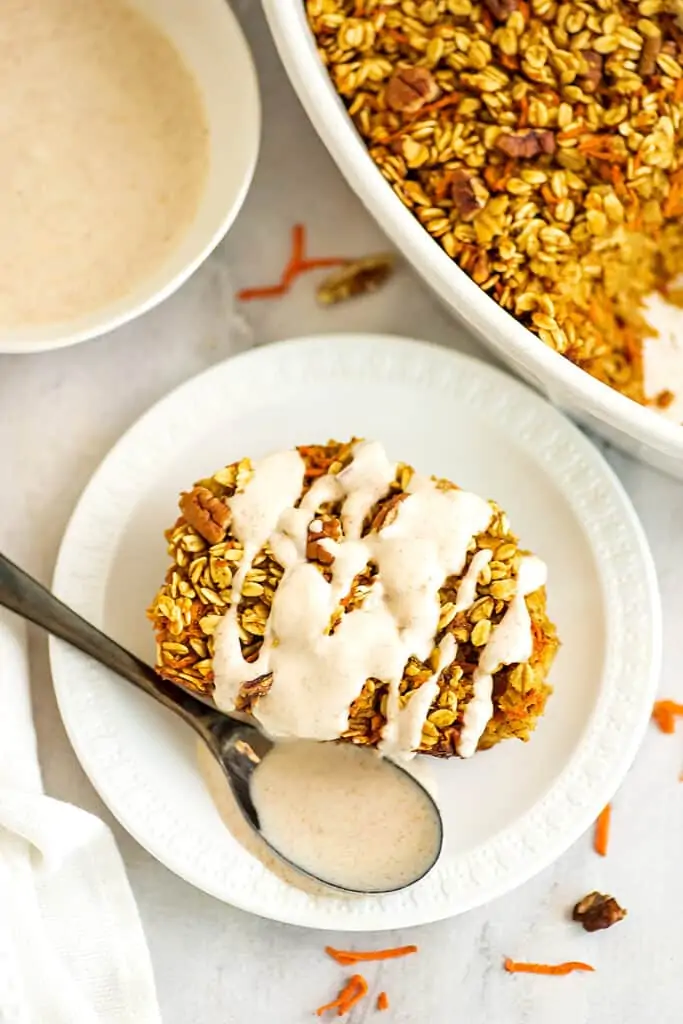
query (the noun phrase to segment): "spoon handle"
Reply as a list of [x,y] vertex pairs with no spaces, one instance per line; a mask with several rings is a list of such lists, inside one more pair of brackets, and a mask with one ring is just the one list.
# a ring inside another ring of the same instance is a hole
[[198,731],[203,734],[208,719],[216,714],[214,709],[185,691],[164,680],[145,662],[126,650],[61,602],[39,583],[0,553],[0,604],[82,651],[127,680],[171,710],[178,714]]

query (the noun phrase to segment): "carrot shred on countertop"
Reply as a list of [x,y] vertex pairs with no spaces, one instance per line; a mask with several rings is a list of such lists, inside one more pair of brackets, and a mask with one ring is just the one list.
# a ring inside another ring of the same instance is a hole
[[330,957],[343,966],[349,966],[359,962],[378,961],[406,956],[418,952],[418,947],[414,945],[373,951],[351,951],[337,950],[331,947],[325,947],[325,951]]
[[607,855],[611,815],[611,806],[609,803],[601,812],[596,821],[594,837],[594,848],[597,853],[603,857]]
[[591,972],[596,969],[587,963],[571,961],[553,965],[545,964],[521,962],[516,962],[507,957],[504,962],[504,967],[507,972],[512,973],[526,973],[546,975],[566,975],[574,971],[587,971]]
[[256,299],[271,298],[283,296],[288,290],[286,285],[279,284],[271,286],[248,288],[241,290],[238,294],[238,298],[242,301],[248,301]]
[[336,1000],[330,1003],[320,1007],[316,1011],[316,1016],[322,1016],[327,1012],[333,1010],[337,1010],[337,1016],[342,1016],[349,1012],[353,1006],[365,997],[368,991],[368,986],[366,980],[360,975],[353,975],[346,983],[340,992]]
[[658,700],[654,706],[652,716],[658,726],[662,732],[670,734],[675,731],[675,721],[677,716],[683,716],[683,704],[670,700]]
[[379,993],[377,1000],[377,1011],[385,1011],[389,1009],[389,1002],[387,994],[385,991]]
[[280,297],[287,293],[295,280],[302,274],[316,269],[343,266],[350,262],[344,257],[309,258],[306,255],[306,236],[305,227],[300,224],[295,224],[292,230],[292,247],[290,257],[277,284],[247,288],[240,290],[237,294],[237,298],[242,301]]

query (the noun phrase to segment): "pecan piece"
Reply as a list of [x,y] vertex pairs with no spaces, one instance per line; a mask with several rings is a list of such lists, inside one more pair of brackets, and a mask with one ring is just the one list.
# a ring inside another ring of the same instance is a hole
[[581,923],[584,929],[589,932],[605,929],[622,920],[628,912],[621,907],[613,897],[596,892],[590,892],[574,906],[572,916],[573,920]]
[[385,92],[385,99],[388,106],[396,112],[411,115],[419,111],[421,107],[435,99],[439,94],[439,88],[435,79],[429,70],[423,67],[416,66],[403,68],[397,70],[387,84]]
[[179,504],[180,511],[188,523],[206,540],[213,545],[221,542],[225,538],[231,515],[229,507],[222,501],[214,496],[208,488],[201,486],[195,486],[191,492],[182,493]]
[[335,557],[324,542],[326,540],[339,541],[342,535],[341,526],[338,519],[314,519],[309,526],[306,550],[306,556],[309,561],[316,561],[325,566],[332,565]]
[[503,133],[496,138],[495,147],[509,157],[516,159],[526,159],[534,157],[542,153],[551,154],[555,151],[556,146],[553,132],[548,130],[531,130],[520,133]]
[[259,698],[266,696],[272,687],[273,679],[272,672],[246,682],[241,685],[235,701],[235,710],[242,712],[250,712],[253,706]]
[[603,77],[603,56],[593,50],[588,49],[583,52],[583,57],[586,64],[586,71],[581,76],[581,80],[584,91],[588,93],[594,93],[598,89]]
[[409,496],[405,493],[398,493],[389,498],[379,509],[371,525],[371,530],[378,532],[385,526],[389,526],[397,517],[399,504]]
[[501,22],[505,22],[512,13],[519,8],[519,0],[484,0],[484,5],[496,21]]
[[468,222],[485,206],[488,197],[488,193],[482,181],[478,176],[464,168],[460,168],[454,172],[451,187],[451,195],[453,202],[463,221]]

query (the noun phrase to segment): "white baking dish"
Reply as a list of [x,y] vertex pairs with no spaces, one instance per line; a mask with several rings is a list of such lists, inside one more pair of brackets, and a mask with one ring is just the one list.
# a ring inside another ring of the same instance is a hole
[[508,365],[582,423],[645,462],[683,479],[683,428],[632,401],[598,381],[543,344],[490,298],[453,262],[400,201],[374,165],[334,89],[317,54],[314,40],[306,22],[303,0],[261,0],[277,47],[292,84],[316,129],[352,188],[407,260],[453,313],[480,337]]

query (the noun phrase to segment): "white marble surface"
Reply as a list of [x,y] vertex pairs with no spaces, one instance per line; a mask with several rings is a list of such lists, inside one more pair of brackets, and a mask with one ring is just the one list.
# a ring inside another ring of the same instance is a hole
[[[276,278],[287,255],[289,227],[298,219],[309,225],[311,249],[322,254],[363,254],[384,247],[377,227],[347,189],[306,120],[278,64],[256,0],[242,0],[237,5],[255,52],[261,77],[265,119],[263,147],[254,186],[236,225],[213,259],[175,297],[137,323],[93,344],[37,357],[0,357],[0,548],[47,582],[66,519],[93,469],[122,431],[167,389],[240,348],[306,332],[363,329],[403,333],[477,352],[477,345],[455,326],[405,269],[379,294],[329,311],[316,308],[311,282],[303,280],[285,301],[250,305],[243,325],[233,318],[232,289]],[[369,967],[366,974],[374,989],[387,988],[393,1004],[387,1022],[493,1024],[666,1024],[682,1019],[683,942],[679,917],[683,901],[683,786],[677,780],[683,764],[683,723],[677,736],[665,737],[651,727],[636,763],[615,800],[611,854],[605,861],[595,856],[587,834],[557,864],[513,894],[458,919],[398,935],[363,937],[364,946],[407,941],[419,943],[421,953],[407,961]],[[32,636],[33,697],[47,791],[101,814],[114,828],[129,869],[149,939],[165,1024],[298,1024],[311,1019],[311,1010],[335,995],[344,972],[325,957],[321,948],[330,937],[250,918],[195,891],[154,862],[108,815],[81,771],[64,735],[52,694],[44,639]],[[655,554],[664,604],[665,651],[661,693],[683,699],[683,581],[683,487],[607,449],[606,453],[637,507]],[[567,907],[593,887],[613,892],[631,912],[627,921],[607,933],[588,935],[566,921]],[[588,959],[597,973],[556,979],[507,976],[501,969],[503,956],[539,960]],[[373,1005],[366,1001],[352,1014],[351,1024],[372,1019]],[[344,947],[355,937],[336,935],[331,940]],[[638,623],[632,623],[632,643],[638,643]]]

